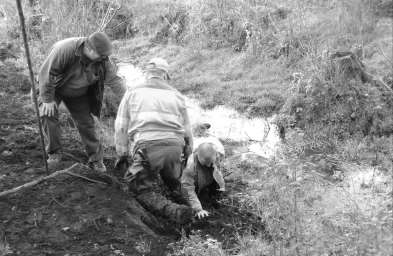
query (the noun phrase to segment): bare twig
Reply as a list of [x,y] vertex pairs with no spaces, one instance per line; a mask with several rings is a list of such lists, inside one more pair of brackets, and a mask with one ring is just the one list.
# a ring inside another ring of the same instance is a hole
[[15,193],[26,188],[31,187],[40,183],[44,181],[55,177],[62,174],[69,173],[69,171],[70,171],[80,165],[79,163],[75,163],[70,167],[63,170],[60,170],[53,173],[47,176],[42,177],[12,189],[4,191],[0,193],[0,197],[2,197],[10,194]]
[[381,54],[386,60],[388,62],[389,62],[391,67],[393,67],[393,62],[392,58],[389,58],[382,49],[381,45],[379,44],[378,43],[377,47]]
[[89,181],[93,183],[101,184],[106,185],[107,185],[107,183],[100,181],[88,178],[88,177],[81,175],[71,172],[67,171],[69,172],[65,172],[66,174],[76,177]]
[[[104,17],[103,17],[100,25],[98,31],[104,31],[105,28],[110,22],[114,17],[118,11],[119,9],[120,11],[121,6],[119,6],[116,8],[111,7],[111,5],[109,4],[105,13]],[[110,15],[111,10],[113,10],[113,13]]]
[[44,139],[42,126],[40,118],[38,103],[36,93],[34,76],[33,72],[32,65],[27,37],[26,32],[24,15],[23,14],[23,10],[21,4],[21,0],[16,0],[19,15],[21,28],[22,33],[24,42],[25,49],[27,62],[29,69],[32,91],[32,97],[34,102],[37,118],[39,129],[40,134],[43,157],[43,158],[45,165],[46,172],[49,176],[49,171],[48,164],[46,159],[46,155]]
[[57,200],[56,200],[53,196],[52,201],[56,203],[63,208],[68,208],[62,204]]
[[84,180],[98,184],[105,185],[109,185],[105,182],[104,182],[92,179],[82,175],[71,172],[74,168],[79,167],[86,167],[85,165],[78,163],[76,163],[71,166],[65,169],[57,171],[47,176],[42,177],[12,189],[4,191],[0,193],[0,197],[1,197],[14,193],[18,192],[26,188],[28,188],[36,185],[46,180],[53,178],[62,174],[68,174],[68,175],[83,179]]
[[63,151],[62,154],[65,155],[65,156],[70,158],[75,161],[79,163],[83,163],[82,159],[79,158],[70,153],[66,152]]

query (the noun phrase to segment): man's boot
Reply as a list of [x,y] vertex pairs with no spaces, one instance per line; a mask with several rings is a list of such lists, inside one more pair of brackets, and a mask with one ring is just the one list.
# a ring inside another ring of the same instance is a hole
[[168,218],[173,221],[180,224],[184,224],[191,221],[193,213],[191,208],[185,205],[177,204],[169,200],[164,196],[158,193],[154,192],[147,192],[142,194],[141,194],[136,197],[139,203],[141,203],[146,209],[157,213],[163,216]]

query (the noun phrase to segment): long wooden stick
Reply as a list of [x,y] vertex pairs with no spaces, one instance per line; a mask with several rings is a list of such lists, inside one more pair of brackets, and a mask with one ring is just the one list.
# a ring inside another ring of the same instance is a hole
[[48,166],[46,153],[42,126],[40,118],[38,103],[36,93],[34,77],[31,60],[30,55],[29,47],[26,33],[25,22],[23,11],[20,0],[16,0],[16,2],[18,10],[20,20],[21,30],[23,37],[25,50],[27,62],[29,68],[30,78],[31,79],[32,97],[34,102],[37,118],[39,129],[41,140],[41,144],[42,148],[43,158],[45,165],[45,169],[47,173],[48,176],[49,174],[49,170]]
[[1,192],[0,193],[0,197],[15,193],[26,188],[31,187],[40,183],[44,181],[55,177],[62,174],[66,174],[72,176],[95,183],[103,185],[109,185],[105,182],[104,182],[89,178],[85,176],[71,172],[71,170],[75,168],[76,167],[85,167],[84,165],[79,163],[76,163],[71,166],[65,169],[57,171],[47,176],[42,177],[12,189]]
[[66,169],[57,171],[47,176],[45,176],[22,185],[9,190],[4,191],[0,193],[0,197],[2,197],[10,194],[15,193],[21,190],[26,188],[31,187],[40,183],[44,181],[55,177],[61,174],[68,174],[71,170],[80,165],[79,163],[76,163]]

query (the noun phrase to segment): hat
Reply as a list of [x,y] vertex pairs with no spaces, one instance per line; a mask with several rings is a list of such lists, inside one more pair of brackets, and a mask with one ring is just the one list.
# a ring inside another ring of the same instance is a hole
[[169,66],[168,62],[165,59],[157,57],[156,58],[152,58],[148,63],[148,64],[147,68],[150,69],[154,68],[157,69],[164,71],[168,74],[169,72]]
[[103,56],[107,56],[111,55],[112,51],[112,46],[111,42],[109,38],[105,33],[101,32],[95,32],[88,37],[88,41],[89,43],[99,55]]

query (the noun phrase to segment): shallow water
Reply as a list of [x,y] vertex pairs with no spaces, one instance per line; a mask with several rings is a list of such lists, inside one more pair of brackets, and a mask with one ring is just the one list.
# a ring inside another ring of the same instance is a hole
[[[269,119],[261,118],[256,118],[250,119],[245,117],[233,109],[225,106],[218,106],[212,109],[207,110],[201,109],[199,102],[191,97],[187,97],[187,106],[190,118],[192,123],[203,122],[211,123],[210,134],[224,141],[239,142],[243,144],[247,147],[247,152],[243,153],[250,153],[269,158],[274,156],[280,141],[278,130],[276,126],[271,123]],[[144,81],[144,76],[141,70],[131,64],[125,63],[120,63],[118,73],[125,78],[127,87],[131,88],[136,85]]]

